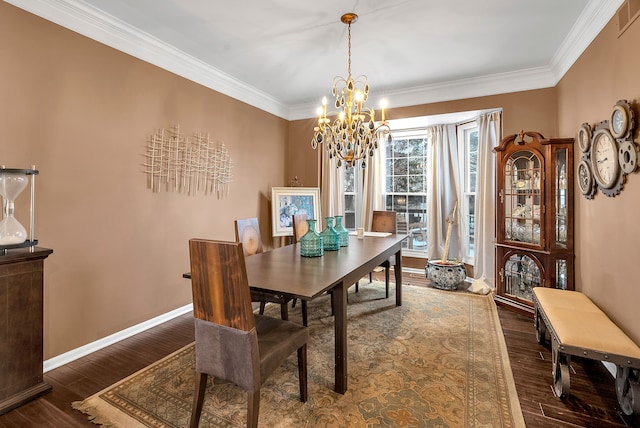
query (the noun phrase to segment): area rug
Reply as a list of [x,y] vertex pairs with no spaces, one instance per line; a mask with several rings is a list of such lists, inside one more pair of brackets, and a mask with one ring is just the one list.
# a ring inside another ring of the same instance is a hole
[[[491,297],[474,295],[460,291],[444,291],[425,287],[403,286],[403,306],[395,306],[395,289],[389,299],[384,298],[384,284],[376,281],[369,285],[362,281],[358,294],[351,287],[348,297],[348,391],[343,395],[334,392],[334,329],[328,296],[310,302],[308,308],[310,339],[308,346],[308,377],[309,399],[307,403],[300,403],[295,352],[266,382],[261,389],[259,426],[268,427],[525,427],[495,305]],[[194,348],[191,344],[81,402],[74,402],[73,407],[87,414],[94,423],[110,427],[187,427],[189,421],[194,385]],[[246,394],[234,385],[210,378],[199,427],[238,427],[246,425]],[[290,313],[290,319],[297,321],[301,313],[298,304]],[[279,307],[273,305],[266,314],[279,317]]]

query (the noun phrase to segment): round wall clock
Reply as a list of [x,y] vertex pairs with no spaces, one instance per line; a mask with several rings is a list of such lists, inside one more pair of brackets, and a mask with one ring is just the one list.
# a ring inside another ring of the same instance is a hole
[[625,100],[619,100],[612,110],[609,122],[610,124],[610,131],[614,138],[622,138],[627,136],[633,128],[633,111],[632,111],[629,103]]
[[603,127],[599,129],[594,133],[591,148],[591,164],[594,178],[597,184],[603,189],[610,189],[617,183],[620,173],[620,167],[618,159],[618,147],[616,142],[609,129]]
[[583,123],[580,128],[578,132],[578,144],[580,149],[583,153],[587,153],[590,147],[591,140],[592,136],[592,131],[590,125],[587,123]]
[[590,165],[587,160],[583,156],[583,158],[578,165],[577,175],[578,177],[578,184],[581,191],[584,196],[588,199],[592,199],[595,192],[595,189],[593,177]]

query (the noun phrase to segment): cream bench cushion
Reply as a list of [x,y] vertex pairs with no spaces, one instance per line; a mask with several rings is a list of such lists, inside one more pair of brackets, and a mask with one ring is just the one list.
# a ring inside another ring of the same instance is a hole
[[540,307],[546,316],[560,344],[611,354],[615,354],[640,359],[640,347],[634,342],[601,310],[585,295],[580,292],[541,287],[535,287],[533,291]]

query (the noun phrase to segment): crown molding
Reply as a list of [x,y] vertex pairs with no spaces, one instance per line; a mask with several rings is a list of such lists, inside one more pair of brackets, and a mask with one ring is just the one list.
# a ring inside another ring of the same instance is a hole
[[[122,21],[109,16],[80,0],[3,0],[8,3],[92,39],[243,102],[287,120],[296,120],[314,117],[317,105],[303,104],[288,106],[275,98],[137,29]],[[589,0],[584,10],[553,57],[549,66],[519,71],[422,86],[387,92],[383,95],[391,101],[390,107],[400,107],[545,88],[555,86],[616,12],[624,0]]]
[[[512,72],[502,73],[476,78],[459,80],[429,85],[418,86],[381,94],[371,93],[369,97],[372,105],[377,105],[380,98],[384,97],[389,101],[388,108],[401,107],[470,98],[552,87],[555,85],[554,75],[548,67],[542,67]],[[307,103],[291,107],[289,111],[289,120],[297,120],[315,117],[318,104]]]
[[555,81],[554,85],[558,83],[564,75],[602,30],[615,14],[624,2],[624,0],[590,0],[570,31],[565,39],[556,52],[551,61],[551,69],[555,77]]

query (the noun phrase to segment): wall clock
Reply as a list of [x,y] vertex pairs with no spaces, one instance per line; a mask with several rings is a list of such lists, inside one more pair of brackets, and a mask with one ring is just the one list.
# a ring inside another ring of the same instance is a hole
[[586,157],[583,157],[578,165],[577,173],[578,179],[578,184],[581,191],[584,196],[588,199],[592,199],[595,193],[596,189],[590,165]]
[[618,149],[616,142],[609,130],[605,128],[601,128],[594,133],[591,151],[591,160],[595,180],[601,188],[608,189],[612,187],[615,183],[619,174]]
[[609,130],[608,121],[603,121],[593,135],[590,149],[591,153],[590,158],[594,181],[606,196],[613,196],[618,195],[624,184],[624,176],[621,172],[618,156],[618,146],[616,141]]
[[614,138],[624,138],[628,137],[634,127],[634,121],[633,112],[627,100],[619,100],[613,108],[611,112],[609,123],[610,123],[610,131]]
[[583,123],[580,128],[578,132],[578,144],[580,149],[583,153],[587,153],[590,147],[592,135],[592,131],[590,125],[587,123]]

